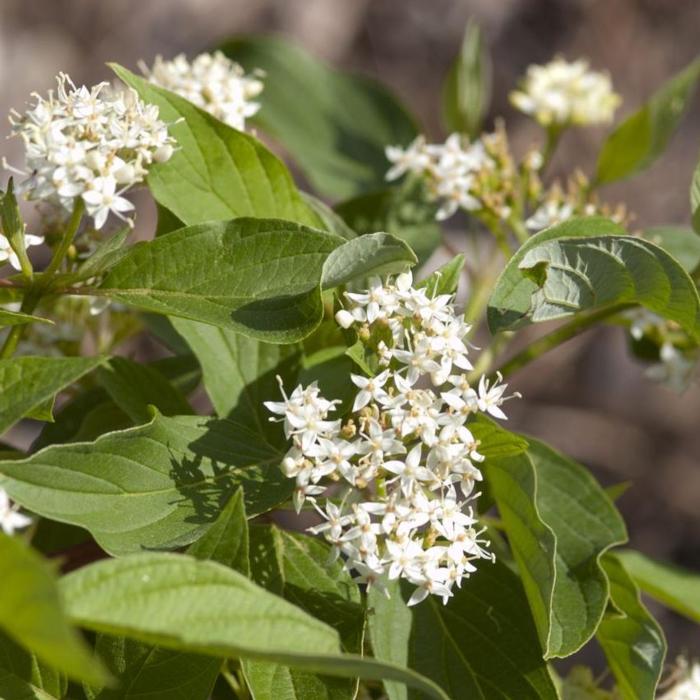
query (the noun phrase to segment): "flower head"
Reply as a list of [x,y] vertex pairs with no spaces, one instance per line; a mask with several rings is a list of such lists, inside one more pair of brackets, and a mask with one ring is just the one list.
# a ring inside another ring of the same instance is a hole
[[[331,421],[329,414],[338,410],[337,402],[323,399],[316,384],[297,388],[281,402],[266,402],[268,408],[284,425],[292,444],[282,463],[283,472],[296,481],[294,501],[298,510],[309,500],[324,522],[310,529],[315,534],[323,535],[357,581],[382,588],[388,580],[403,578],[417,586],[409,604],[416,604],[432,593],[447,603],[454,587],[476,570],[476,560],[493,560],[470,504],[478,497],[473,488],[483,478],[478,466],[484,459],[470,426],[471,417],[481,411],[505,419],[501,406],[508,398],[500,376],[493,382],[482,381],[472,387],[463,371],[471,368],[465,336],[470,328],[456,312],[450,295],[434,295],[414,286],[410,272],[391,279],[371,278],[368,291],[345,293],[347,308],[338,312],[338,324],[360,330],[359,336],[369,338],[381,329],[384,339],[375,349],[378,372],[372,376],[352,374],[349,379],[358,389],[349,415]],[[342,489],[338,502],[331,500],[330,486]],[[318,505],[317,498],[325,493],[328,497],[325,507]]]
[[[0,265],[7,261],[15,270],[21,270],[21,266],[18,257],[10,245],[9,241],[4,235],[0,234]],[[30,234],[25,234],[24,236],[25,248],[42,244],[44,240],[43,236],[39,236]]]
[[532,116],[544,127],[554,126],[585,125],[610,122],[621,98],[613,91],[610,78],[607,74],[590,70],[588,62],[584,60],[568,62],[561,58],[557,58],[545,65],[529,65],[520,90],[511,93],[510,98],[515,107],[526,114]]
[[682,657],[678,659],[678,666],[675,672],[680,678],[669,690],[659,697],[659,700],[700,700],[700,663],[691,663],[686,659]]
[[158,118],[158,107],[143,103],[133,89],[115,89],[105,82],[90,88],[76,86],[65,73],[57,77],[58,88],[45,98],[34,94],[34,104],[23,114],[14,111],[10,117],[13,133],[24,140],[28,176],[18,188],[30,199],[45,201],[71,212],[76,198],[82,198],[97,230],[103,226],[110,212],[125,220],[124,214],[134,207],[120,195],[132,186],[144,180],[151,162],[167,160],[171,156],[174,141],[168,134],[167,125]]
[[183,53],[168,62],[159,55],[150,69],[142,63],[141,69],[151,82],[178,94],[230,126],[244,131],[246,119],[254,115],[260,109],[260,104],[253,100],[264,90],[260,72],[256,71],[251,75],[246,75],[241,66],[218,51],[212,54],[203,52],[190,62]]
[[17,507],[12,504],[6,492],[0,488],[0,527],[6,535],[13,535],[16,530],[24,528],[30,525],[32,521],[29,517],[17,511]]

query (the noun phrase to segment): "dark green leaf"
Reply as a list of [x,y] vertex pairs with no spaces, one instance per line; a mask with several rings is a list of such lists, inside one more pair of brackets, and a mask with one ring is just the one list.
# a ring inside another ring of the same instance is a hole
[[31,264],[28,259],[26,251],[25,238],[25,231],[26,227],[22,219],[18,204],[14,192],[13,178],[11,177],[8,182],[8,188],[5,194],[0,193],[0,222],[2,229],[2,233],[8,241],[10,246],[17,256],[20,262],[21,268],[26,274],[31,275]]
[[389,678],[408,683],[439,700],[447,700],[447,696],[428,680],[413,671],[352,654],[340,654],[340,638],[335,630],[291,604],[257,586],[241,575],[219,564],[174,554],[139,554],[92,564],[64,577],[60,584],[70,616],[80,625],[99,632],[121,635],[169,648],[220,656],[262,659],[291,665],[330,675],[379,679]]
[[283,163],[253,137],[229,127],[183,98],[150,83],[119,66],[112,68],[122,80],[135,89],[146,102],[158,106],[161,118],[170,125],[169,130],[177,142],[177,150],[165,164],[154,164],[149,168],[148,183],[155,199],[186,226],[214,220],[227,220],[238,217],[280,218],[313,226],[320,224],[318,217],[302,199]]
[[129,226],[125,226],[107,239],[100,241],[92,254],[85,261],[80,267],[77,272],[76,278],[82,280],[87,279],[102,274],[119,261],[126,252],[124,245],[132,230]]
[[492,332],[516,328],[526,323],[563,318],[584,310],[596,309],[619,303],[637,303],[667,319],[674,320],[692,335],[699,335],[700,300],[697,289],[685,270],[664,250],[642,239],[620,235],[625,232],[613,223],[597,217],[570,220],[543,231],[529,239],[510,260],[497,281],[489,302],[488,321]]
[[0,598],[0,626],[16,641],[48,664],[74,678],[91,682],[104,682],[108,677],[100,663],[94,658],[78,634],[70,625],[65,616],[53,573],[45,562],[19,539],[0,533],[0,570],[3,574],[2,591]]
[[607,605],[608,583],[599,561],[604,551],[626,539],[625,525],[606,495],[587,470],[538,441],[531,439],[528,454],[509,459],[486,460],[485,474],[499,509],[524,585],[546,658],[568,656],[583,646],[595,632]]
[[666,645],[662,630],[640,601],[639,590],[621,562],[613,555],[605,555],[603,565],[610,582],[610,597],[613,608],[607,612],[598,630],[597,638],[604,651],[624,700],[653,700],[663,667]]
[[480,28],[471,20],[467,25],[459,53],[446,78],[443,88],[443,120],[448,131],[465,133],[474,138],[479,137],[484,116],[488,110],[490,98],[492,66]]
[[700,73],[700,58],[696,60],[665,83],[649,100],[643,107],[620,124],[608,137],[603,146],[598,160],[596,182],[602,184],[624,178],[648,167],[664,150],[677,127],[688,105]]
[[696,168],[693,175],[690,192],[691,214],[693,227],[696,233],[700,233],[700,163]]
[[214,222],[182,229],[132,247],[126,257],[110,271],[101,286],[104,294],[146,310],[188,318],[237,331],[272,342],[292,342],[305,336],[320,322],[322,313],[320,287],[323,265],[330,252],[345,242],[342,238],[285,221],[241,218],[228,222]]
[[677,567],[671,564],[655,561],[638,552],[630,550],[615,553],[637,585],[641,588],[643,592],[684,616],[700,624],[700,572],[694,572]]
[[459,254],[416,285],[417,288],[426,288],[430,296],[434,296],[444,294],[456,294],[464,265],[464,255]]
[[0,361],[0,435],[16,422],[50,400],[59,392],[104,362],[103,358],[60,358],[38,357],[21,357]]
[[165,415],[185,415],[194,413],[184,397],[165,377],[152,367],[134,362],[122,357],[115,357],[98,370],[98,379],[116,405],[130,417],[135,424],[141,424],[149,421],[151,417],[150,405],[154,406]]
[[305,192],[301,192],[302,197],[320,218],[321,222],[318,227],[348,240],[355,239],[357,235],[345,222],[338,214],[321,200]]
[[391,187],[356,197],[341,203],[336,207],[336,211],[357,234],[365,234],[377,231],[386,231],[404,240],[409,244],[421,263],[425,262],[439,245],[441,240],[441,230],[434,217],[438,206],[427,201],[420,182],[408,182],[400,187]]
[[193,416],[171,418],[158,416],[148,425],[106,435],[94,442],[51,446],[25,460],[0,462],[0,484],[12,498],[32,511],[49,518],[77,525],[89,530],[103,548],[116,555],[153,548],[171,548],[188,544],[198,538],[215,520],[224,504],[239,485],[245,487],[246,511],[252,517],[278,505],[291,495],[292,484],[278,469],[281,453],[249,428],[227,420],[214,420]]
[[11,311],[4,309],[0,309],[0,328],[11,326],[20,325],[36,322],[51,324],[54,324],[50,320],[27,314]]
[[294,45],[275,37],[237,38],[224,44],[221,50],[249,70],[260,68],[265,71],[265,88],[259,99],[262,106],[252,121],[280,142],[299,164],[307,177],[319,193],[336,198],[348,197],[382,185],[388,165],[384,152],[385,147],[391,144],[406,145],[416,136],[416,124],[394,97],[378,84],[368,79],[339,73]]

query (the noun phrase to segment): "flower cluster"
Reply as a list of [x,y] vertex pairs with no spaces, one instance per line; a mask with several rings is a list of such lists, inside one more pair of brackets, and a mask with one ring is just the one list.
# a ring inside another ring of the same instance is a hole
[[17,506],[12,504],[6,492],[0,488],[0,529],[7,535],[13,535],[16,530],[24,528],[30,525],[32,521],[29,517],[24,515],[17,510]]
[[142,64],[141,69],[150,81],[180,95],[225,123],[239,130],[244,130],[246,119],[254,115],[261,105],[253,100],[264,90],[260,71],[247,76],[241,66],[228,58],[221,51],[213,54],[205,53],[199,55],[190,63],[183,53],[169,61],[165,61],[159,55],[151,69]]
[[[0,234],[0,265],[7,261],[16,270],[21,270],[21,266],[18,257],[10,245],[9,241],[5,236]],[[28,248],[32,246],[41,245],[44,241],[44,237],[30,234],[25,234],[24,239],[25,247]]]
[[[375,361],[377,372],[372,376],[350,375],[358,390],[350,414],[344,418],[331,418],[340,403],[323,397],[317,385],[299,386],[281,402],[266,402],[266,406],[284,422],[285,433],[293,442],[281,465],[284,473],[296,481],[294,501],[298,511],[308,498],[324,521],[310,531],[324,536],[359,582],[381,586],[388,580],[405,578],[417,587],[409,604],[420,602],[432,592],[447,602],[454,587],[476,570],[475,560],[492,558],[471,504],[478,497],[474,485],[482,479],[480,446],[471,429],[470,418],[479,411],[504,420],[501,404],[507,399],[501,378],[491,384],[484,376],[474,388],[464,373],[472,368],[464,338],[470,328],[455,311],[451,295],[430,295],[425,288],[414,288],[410,272],[384,283],[375,277],[366,292],[345,294],[348,304],[335,315],[340,327],[356,329]],[[327,492],[329,484],[337,484],[336,498],[320,506],[316,499]]]
[[700,700],[700,664],[696,662],[691,665],[686,659],[681,657],[678,661],[678,668],[675,673],[681,676],[672,688],[659,697],[659,700]]
[[585,125],[610,122],[621,98],[613,91],[610,77],[605,73],[589,70],[588,62],[584,60],[568,62],[559,57],[545,65],[532,65],[528,67],[521,89],[510,93],[511,101],[516,108],[533,117],[544,127],[562,127],[570,125]]
[[110,212],[125,220],[125,213],[133,210],[133,205],[122,196],[127,189],[143,180],[151,163],[166,161],[173,153],[173,140],[168,134],[167,125],[159,119],[159,108],[141,101],[135,91],[128,89],[115,89],[105,82],[92,87],[76,87],[67,75],[59,74],[57,92],[50,91],[46,99],[36,94],[34,104],[23,114],[12,112],[10,119],[14,133],[23,139],[26,151],[27,177],[20,187],[29,199],[43,200],[68,211],[73,209],[76,198],[81,197],[97,230],[103,226]]

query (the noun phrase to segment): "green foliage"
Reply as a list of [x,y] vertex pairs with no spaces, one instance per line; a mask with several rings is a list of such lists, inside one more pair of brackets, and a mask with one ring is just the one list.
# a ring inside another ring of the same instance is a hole
[[676,129],[693,95],[695,86],[700,75],[700,59],[696,59],[687,67],[665,83],[649,100],[641,109],[629,117],[612,132],[604,143],[598,159],[596,182],[602,184],[627,177],[649,166],[663,152]]
[[35,316],[19,312],[11,311],[4,309],[0,309],[0,328],[37,322],[42,323],[51,323],[51,321]]
[[483,35],[478,25],[470,20],[466,28],[459,54],[447,75],[443,88],[443,120],[448,131],[465,133],[474,139],[480,135],[483,120],[488,110],[491,94],[491,81],[492,67],[490,57],[485,46]]
[[655,561],[638,552],[631,550],[624,550],[616,553],[617,559],[621,561],[625,569],[642,591],[673,610],[700,624],[700,575],[670,564]]
[[693,227],[696,233],[700,233],[700,164],[696,168],[693,175],[690,192],[690,197],[692,221]]
[[252,121],[282,144],[304,171],[306,176],[321,194],[335,198],[346,198],[382,185],[388,164],[383,150],[387,144],[405,145],[416,136],[415,122],[399,103],[385,88],[366,78],[346,75],[332,69],[294,45],[279,38],[267,37],[248,37],[229,40],[221,48],[227,55],[245,66],[256,66],[265,71],[265,88],[259,99],[262,107]]
[[196,540],[218,516],[220,509],[237,487],[242,485],[245,489],[247,513],[251,516],[265,512],[288,499],[292,486],[278,469],[281,453],[250,428],[227,420],[217,421],[195,416],[171,418],[156,416],[150,424],[105,435],[94,442],[59,445],[46,448],[25,460],[0,462],[0,485],[18,502],[40,515],[83,527],[89,531],[106,551],[119,555],[154,548],[174,548]]
[[610,596],[611,606],[600,625],[597,634],[597,638],[604,651],[624,700],[653,700],[663,666],[666,649],[666,643],[661,629],[640,601],[639,591],[623,565],[614,555],[606,555],[602,563],[610,582]]
[[459,254],[416,285],[419,288],[425,288],[430,296],[434,296],[442,294],[455,294],[458,288],[459,282],[464,266],[464,255]]
[[661,248],[642,239],[622,235],[625,231],[607,220],[594,217],[571,220],[545,230],[529,239],[509,261],[497,281],[489,302],[488,319],[492,332],[516,328],[526,323],[558,319],[586,310],[592,310],[623,303],[640,304],[663,317],[675,321],[694,337],[700,335],[700,298],[695,284],[678,262]]
[[645,239],[662,248],[668,253],[691,275],[700,265],[700,237],[690,228],[678,226],[659,226],[645,229],[642,235]]
[[0,360],[0,386],[3,390],[0,394],[0,435],[16,422],[51,401],[56,394],[102,364],[103,358],[68,358],[22,357],[12,359]]
[[[102,682],[108,679],[105,671],[89,650],[77,632],[70,625],[64,613],[54,574],[47,564],[34,552],[18,539],[0,533],[0,569],[3,573],[2,594],[0,598],[0,617],[2,629],[26,649],[37,655],[40,659],[73,678],[90,682]],[[17,653],[7,645],[2,644],[5,662],[0,668],[10,672],[17,662]],[[35,686],[34,673],[25,666],[18,680]]]
[[170,132],[177,141],[178,149],[166,163],[156,164],[149,170],[148,183],[154,198],[173,215],[187,226],[214,220],[227,220],[237,217],[281,218],[313,226],[321,222],[301,197],[283,163],[254,138],[229,127],[175,94],[157,87],[119,66],[112,66],[118,77],[135,89],[144,100],[159,107],[160,117],[170,124]]

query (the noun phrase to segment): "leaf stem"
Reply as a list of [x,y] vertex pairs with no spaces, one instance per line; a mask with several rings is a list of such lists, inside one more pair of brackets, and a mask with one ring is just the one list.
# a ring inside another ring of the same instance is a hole
[[42,280],[46,280],[58,270],[70,247],[77,232],[85,210],[84,202],[81,197],[77,197],[74,201],[73,212],[59,244],[54,252],[52,259],[42,275]]
[[507,377],[554,348],[578,335],[593,325],[609,318],[621,312],[637,306],[633,303],[619,303],[578,317],[549,334],[534,341],[501,366],[499,370],[503,376]]

